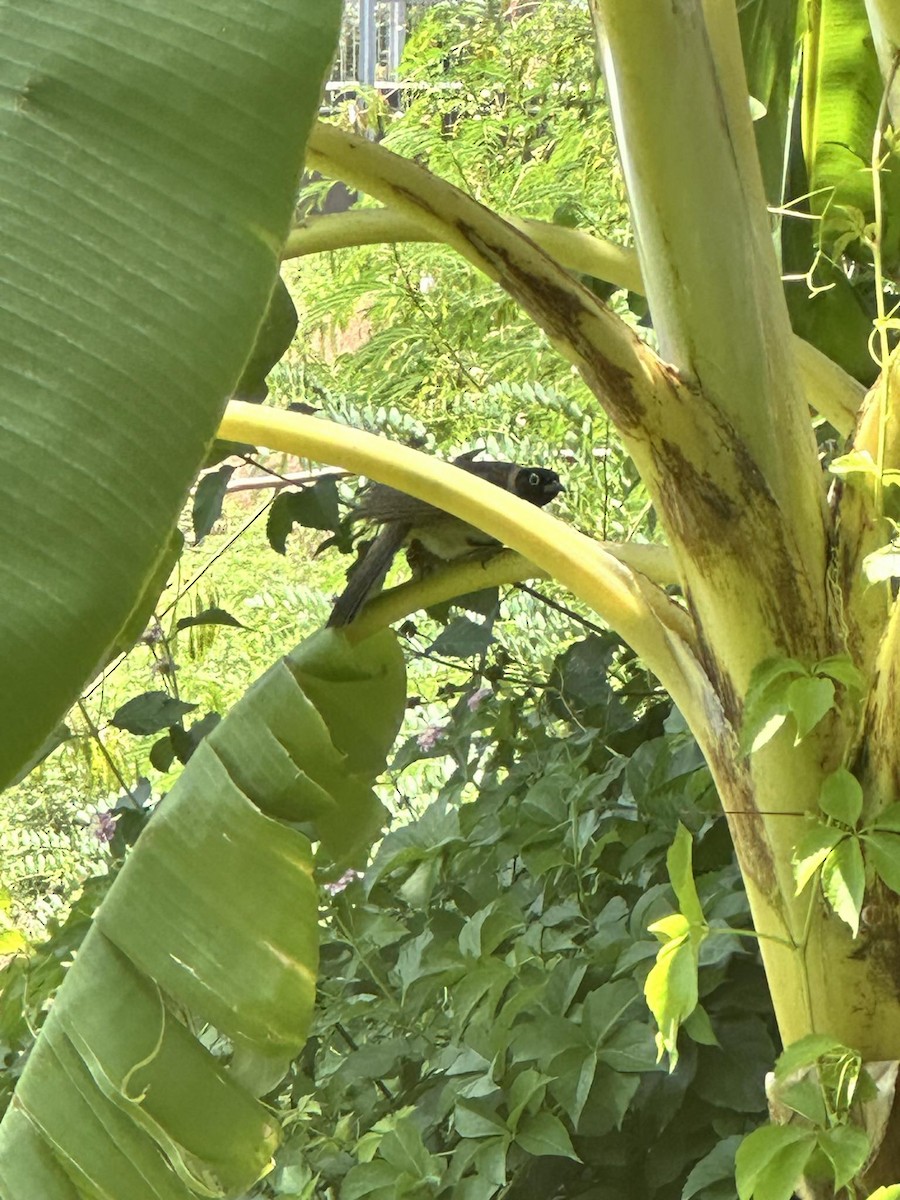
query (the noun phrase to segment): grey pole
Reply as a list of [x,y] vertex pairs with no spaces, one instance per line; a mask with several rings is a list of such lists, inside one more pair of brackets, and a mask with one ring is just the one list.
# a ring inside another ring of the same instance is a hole
[[359,83],[373,87],[375,80],[376,56],[376,21],[375,0],[359,0],[359,17],[360,35],[359,58]]
[[392,0],[390,11],[389,44],[389,71],[391,79],[397,78],[406,35],[407,6],[406,0]]

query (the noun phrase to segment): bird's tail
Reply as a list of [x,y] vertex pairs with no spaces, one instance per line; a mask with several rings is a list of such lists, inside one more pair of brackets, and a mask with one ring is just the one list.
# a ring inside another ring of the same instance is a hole
[[395,556],[403,544],[409,531],[409,526],[393,522],[382,528],[369,547],[364,556],[351,573],[346,587],[335,603],[327,623],[328,627],[341,627],[350,624],[356,617],[369,596],[382,585]]

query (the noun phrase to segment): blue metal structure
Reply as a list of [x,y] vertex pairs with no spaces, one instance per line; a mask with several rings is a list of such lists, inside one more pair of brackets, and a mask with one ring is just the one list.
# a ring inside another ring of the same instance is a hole
[[405,39],[407,20],[407,0],[348,0],[345,9],[341,41],[328,88],[330,92],[350,90],[354,84],[364,86],[382,88],[396,83]]

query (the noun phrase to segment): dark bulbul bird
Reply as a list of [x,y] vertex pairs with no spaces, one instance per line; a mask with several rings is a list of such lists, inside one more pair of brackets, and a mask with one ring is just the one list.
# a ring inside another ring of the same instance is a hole
[[[404,544],[417,543],[430,557],[447,561],[498,549],[502,543],[477,528],[427,503],[386,485],[372,484],[353,517],[382,527],[350,575],[347,586],[336,602],[328,622],[329,627],[345,626],[354,620],[370,595],[381,586],[396,554]],[[541,508],[565,490],[557,474],[545,468],[520,466],[514,463],[493,461],[475,462],[470,452],[454,460],[455,465],[490,482]]]

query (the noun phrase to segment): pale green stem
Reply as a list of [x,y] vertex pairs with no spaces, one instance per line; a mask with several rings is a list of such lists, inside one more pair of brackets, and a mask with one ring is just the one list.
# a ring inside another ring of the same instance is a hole
[[[506,551],[484,561],[457,562],[440,568],[422,579],[409,582],[383,592],[369,602],[347,631],[352,641],[360,640],[416,612],[477,590],[515,584],[532,578],[549,578],[548,573],[538,568],[522,556],[511,551]],[[657,545],[600,543],[601,547],[620,562],[660,585],[677,582],[677,570],[673,557],[667,547]],[[682,635],[689,641],[693,635],[686,620]]]
[[[284,260],[355,246],[403,242],[432,243],[444,240],[413,218],[389,208],[358,210],[306,219],[291,230],[282,253]],[[507,216],[504,220],[527,235],[562,267],[601,279],[615,286],[643,295],[644,287],[636,251],[583,230],[557,226],[546,222]],[[793,346],[801,374],[807,402],[845,436],[851,432],[866,389],[819,350],[799,337],[793,335]]]
[[734,4],[636,4],[631,0],[593,0],[613,118],[638,239],[642,270],[663,358],[697,382],[700,391],[728,417],[772,491],[811,578],[824,574],[825,520],[820,468],[804,395],[795,363],[791,328],[773,244],[752,127]]

